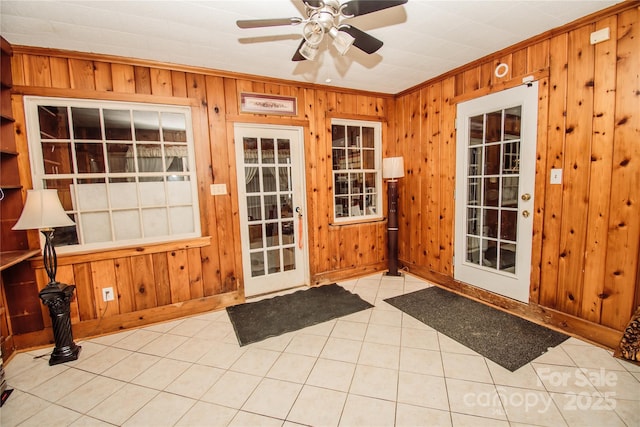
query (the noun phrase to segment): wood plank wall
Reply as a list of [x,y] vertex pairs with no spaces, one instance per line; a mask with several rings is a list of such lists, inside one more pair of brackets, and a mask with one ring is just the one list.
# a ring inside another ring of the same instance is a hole
[[[305,243],[309,249],[311,284],[325,283],[384,269],[386,254],[386,222],[382,221],[337,226],[332,224],[331,117],[379,121],[383,123],[383,139],[392,132],[387,125],[388,108],[393,105],[393,96],[284,82],[252,76],[242,76],[191,67],[170,66],[131,59],[26,47],[14,46],[15,52],[12,64],[14,75],[13,108],[17,115],[16,126],[18,143],[21,152],[28,153],[24,121],[23,95],[30,95],[190,105],[192,109],[196,147],[197,171],[203,239],[171,244],[79,255],[59,256],[59,279],[77,286],[76,299],[72,307],[75,336],[94,335],[133,325],[189,314],[182,307],[199,310],[221,307],[244,299],[240,241],[233,127],[235,122],[291,125],[304,127],[308,234]],[[240,92],[249,92],[293,96],[297,98],[299,115],[291,117],[246,114],[239,111]],[[16,340],[19,346],[29,347],[51,338],[48,330],[27,334]],[[32,188],[28,156],[21,156],[21,174],[24,188]],[[100,289],[106,283],[114,285],[118,298],[108,305],[103,302]],[[225,195],[211,196],[208,192],[211,183],[226,183],[228,191]],[[41,262],[35,262],[40,289],[47,283]],[[39,247],[36,233],[29,236],[32,247]],[[44,326],[51,326],[45,307],[42,314]]]
[[[455,130],[456,103],[519,84],[524,76],[534,75],[540,82],[533,247],[530,303],[620,331],[629,320],[640,295],[638,272],[640,245],[640,35],[638,6],[636,1],[617,13],[602,16],[565,31],[537,38],[464,67],[399,95],[396,100],[395,116],[396,138],[389,150],[404,157],[407,175],[400,183],[400,260],[411,270],[432,272],[452,278],[453,238],[454,234]],[[611,40],[595,45],[590,45],[590,32],[610,27]],[[549,185],[550,168],[560,168],[564,170],[563,186]],[[509,64],[509,74],[498,80],[493,71],[499,63]]]

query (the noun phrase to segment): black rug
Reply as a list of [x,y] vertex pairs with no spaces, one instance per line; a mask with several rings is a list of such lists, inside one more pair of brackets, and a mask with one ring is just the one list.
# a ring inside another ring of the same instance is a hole
[[426,289],[384,300],[388,303],[456,341],[511,371],[515,370],[537,358],[548,350],[566,340],[568,336],[521,318],[490,307],[486,305],[434,286]]
[[239,342],[242,346],[303,328],[373,307],[373,306],[356,295],[335,284],[330,284],[311,288],[284,295],[253,302],[227,307],[227,312],[231,320]]

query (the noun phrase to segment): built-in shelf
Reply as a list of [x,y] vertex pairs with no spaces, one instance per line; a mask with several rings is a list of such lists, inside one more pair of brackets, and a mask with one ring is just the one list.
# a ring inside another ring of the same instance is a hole
[[28,259],[41,253],[40,250],[26,250],[24,251],[4,251],[0,252],[0,272],[10,267]]

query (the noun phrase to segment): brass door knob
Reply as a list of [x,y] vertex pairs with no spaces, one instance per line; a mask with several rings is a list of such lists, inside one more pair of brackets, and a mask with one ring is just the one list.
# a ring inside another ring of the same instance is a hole
[[528,210],[524,210],[522,213],[522,215],[524,218],[528,218],[530,216],[530,212]]
[[531,198],[531,194],[527,193],[526,193],[522,195],[521,198],[524,201],[529,201]]

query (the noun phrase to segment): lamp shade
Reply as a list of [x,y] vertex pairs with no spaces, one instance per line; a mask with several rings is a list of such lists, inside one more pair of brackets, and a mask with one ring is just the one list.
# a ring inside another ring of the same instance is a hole
[[382,167],[384,179],[394,179],[404,177],[404,168],[403,157],[392,157],[388,158],[384,158]]
[[26,202],[21,215],[17,222],[12,229],[17,230],[42,229],[50,229],[56,227],[70,226],[75,224],[64,211],[57,194],[57,190],[53,189],[41,189],[37,190],[28,190]]

